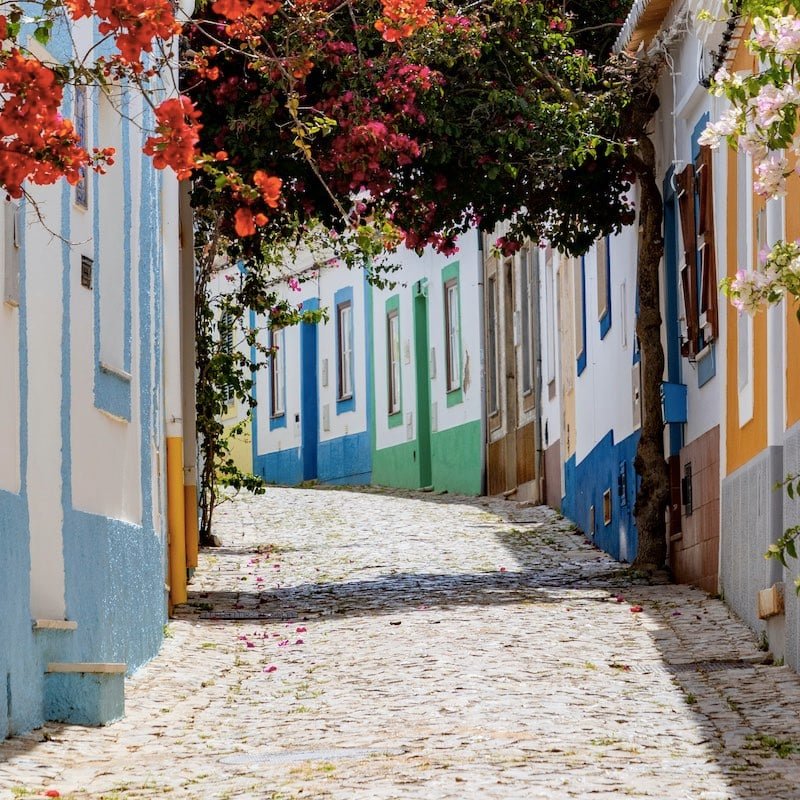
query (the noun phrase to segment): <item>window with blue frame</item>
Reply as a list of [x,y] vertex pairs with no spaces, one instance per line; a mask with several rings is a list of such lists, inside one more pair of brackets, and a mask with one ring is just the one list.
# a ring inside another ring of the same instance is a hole
[[611,311],[611,280],[610,271],[611,267],[610,254],[610,237],[606,236],[598,239],[596,246],[597,286],[597,299],[598,317],[600,328],[600,338],[604,339],[611,327],[612,316]]
[[[88,151],[89,145],[87,138],[88,122],[87,99],[87,86],[76,86],[75,91],[75,130],[80,146]],[[82,208],[88,208],[88,181],[85,167],[80,167],[79,172],[80,178],[75,185],[75,203]]]
[[681,348],[681,354],[691,360],[718,337],[717,275],[715,249],[713,203],[712,158],[711,148],[697,144],[699,133],[705,126],[705,118],[697,125],[693,139],[693,162],[686,166],[676,177],[681,234],[683,239],[684,261],[680,277],[686,323],[686,327]]
[[354,371],[353,332],[353,296],[351,286],[336,292],[334,298],[337,377],[337,414],[355,410]]
[[581,376],[587,365],[586,328],[585,278],[585,258],[581,257],[577,268],[574,280],[574,295],[575,331],[577,374]]
[[270,416],[272,420],[283,420],[285,416],[285,378],[284,333],[283,329],[271,329],[269,334],[270,360]]

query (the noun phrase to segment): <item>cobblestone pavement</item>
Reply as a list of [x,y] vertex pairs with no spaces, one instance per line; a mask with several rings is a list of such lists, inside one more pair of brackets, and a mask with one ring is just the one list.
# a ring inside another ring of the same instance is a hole
[[599,552],[550,511],[507,502],[392,493],[270,489],[265,496],[242,498],[222,509],[217,529],[225,546],[203,553],[188,604],[171,624],[161,654],[126,683],[127,718],[101,730],[53,725],[0,745],[0,798],[55,789],[70,798],[232,798],[382,800],[386,798],[465,799],[655,798],[662,800],[777,800],[800,797],[800,680],[789,668],[766,665],[749,631],[730,616],[722,603],[688,587],[646,584]]

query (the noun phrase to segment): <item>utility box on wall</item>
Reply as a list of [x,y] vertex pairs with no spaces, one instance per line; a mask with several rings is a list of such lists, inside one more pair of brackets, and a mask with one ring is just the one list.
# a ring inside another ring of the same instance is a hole
[[665,424],[672,423],[686,423],[688,419],[687,398],[687,385],[679,383],[662,382],[661,387],[661,397],[662,413]]

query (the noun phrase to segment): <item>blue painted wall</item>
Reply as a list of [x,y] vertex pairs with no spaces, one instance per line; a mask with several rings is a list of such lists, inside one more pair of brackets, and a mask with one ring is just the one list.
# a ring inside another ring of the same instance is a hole
[[303,481],[303,461],[301,448],[293,448],[285,450],[256,455],[254,459],[254,473],[270,484],[287,485],[297,485]]
[[[578,464],[574,455],[565,463],[565,494],[562,505],[562,512],[576,523],[581,530],[599,547],[619,560],[633,561],[638,547],[638,535],[633,514],[637,483],[637,478],[633,466],[639,435],[639,431],[615,444],[612,431],[607,433],[589,454]],[[612,511],[611,523],[605,526],[603,515],[603,494],[611,489]],[[595,508],[594,536],[589,534],[592,528],[591,505]],[[620,469],[624,469],[624,487],[620,486]],[[628,543],[623,553],[622,542]]]
[[[33,631],[30,606],[30,547],[27,480],[27,459],[30,424],[25,414],[28,404],[28,372],[42,366],[28,363],[27,324],[26,227],[21,228],[19,325],[20,329],[20,466],[22,481],[19,495],[0,491],[0,738],[36,727],[45,720],[44,673],[48,661],[124,661],[131,671],[153,657],[160,647],[166,615],[165,579],[165,535],[155,524],[152,505],[164,487],[154,484],[153,441],[163,441],[160,331],[163,306],[160,195],[162,179],[147,158],[141,165],[141,206],[135,210],[141,221],[138,263],[131,262],[128,242],[123,243],[126,272],[124,291],[126,309],[132,309],[131,270],[138,270],[138,327],[141,346],[138,362],[138,398],[141,426],[139,445],[141,459],[142,525],[135,525],[73,509],[72,491],[72,451],[82,443],[72,441],[71,413],[72,393],[72,344],[89,339],[97,345],[97,319],[93,331],[82,329],[92,321],[72,319],[70,299],[75,276],[75,254],[69,246],[73,190],[65,183],[61,191],[62,235],[65,241],[54,245],[60,260],[64,315],[61,322],[62,350],[60,357],[62,392],[60,433],[62,493],[52,501],[61,503],[64,516],[63,528],[66,616],[78,623],[77,631]],[[96,384],[97,407],[108,408],[123,417],[130,417],[131,383],[126,381],[120,392]],[[131,154],[138,158],[139,142],[122,154],[126,182],[131,174]],[[98,184],[94,182],[90,203],[98,214]],[[126,366],[132,354],[126,340]],[[100,283],[94,302],[100,303]],[[126,198],[125,213],[132,213]],[[122,397],[124,409],[115,403]],[[131,320],[126,320],[126,338]]]
[[[319,442],[317,449],[317,473],[315,477],[321,482],[340,485],[369,484],[371,477],[371,439],[367,431]],[[296,485],[309,478],[304,477],[304,463],[302,446],[277,452],[256,455],[254,462],[254,472],[268,483],[282,485]]]
[[320,442],[318,453],[318,479],[324,483],[343,484],[369,484],[371,479],[371,439],[368,431]]

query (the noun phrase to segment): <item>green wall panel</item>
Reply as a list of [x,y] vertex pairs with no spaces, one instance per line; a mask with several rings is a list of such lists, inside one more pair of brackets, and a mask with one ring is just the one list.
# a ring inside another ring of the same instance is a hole
[[434,433],[432,437],[432,449],[433,481],[435,490],[468,495],[481,495],[481,422],[477,420],[447,430]]
[[419,488],[419,466],[415,456],[417,445],[416,440],[402,444],[373,451],[372,468],[372,481],[373,485],[401,488]]
[[[459,494],[476,495],[481,494],[481,430],[480,421],[474,421],[444,431],[433,433],[431,442],[433,487],[435,491],[446,491]],[[417,440],[373,451],[373,473],[372,482],[376,485],[403,488],[420,488],[420,473],[418,459]]]

